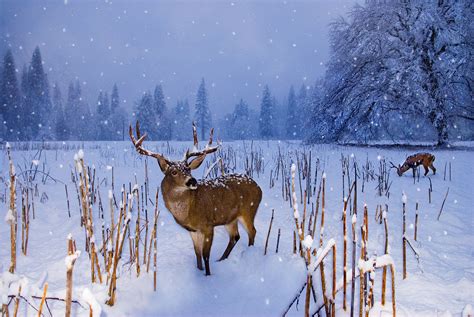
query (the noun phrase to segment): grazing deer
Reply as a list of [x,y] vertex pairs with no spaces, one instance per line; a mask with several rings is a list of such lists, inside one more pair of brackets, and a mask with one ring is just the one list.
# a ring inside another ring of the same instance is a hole
[[391,161],[391,167],[396,169],[399,176],[401,176],[410,169],[413,169],[413,175],[415,176],[416,169],[419,165],[423,165],[425,171],[424,175],[426,176],[429,171],[429,167],[433,172],[433,174],[436,174],[436,169],[433,165],[435,158],[434,154],[426,153],[417,153],[407,157],[405,161],[402,165],[395,166]]
[[153,157],[157,159],[160,169],[165,175],[161,183],[162,193],[166,207],[171,213],[177,223],[190,232],[195,251],[198,269],[203,270],[202,258],[204,258],[206,275],[210,275],[209,259],[213,239],[214,227],[224,225],[229,235],[229,242],[219,261],[226,259],[239,239],[238,222],[242,224],[248,235],[249,239],[248,246],[253,245],[256,233],[254,225],[254,220],[257,210],[262,198],[262,191],[254,180],[245,175],[233,174],[224,175],[214,179],[197,181],[191,174],[191,170],[198,169],[207,155],[216,151],[218,146],[212,147],[213,128],[211,130],[209,142],[204,150],[198,150],[198,142],[196,128],[193,122],[194,151],[187,150],[182,161],[171,161],[160,154],[152,152],[143,148],[142,144],[146,137],[146,133],[141,137],[138,121],[136,127],[137,140],[134,136],[131,125],[129,131],[131,140],[139,154]]

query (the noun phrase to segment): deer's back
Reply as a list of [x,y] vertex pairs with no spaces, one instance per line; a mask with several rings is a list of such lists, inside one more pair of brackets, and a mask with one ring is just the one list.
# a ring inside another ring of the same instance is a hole
[[259,205],[262,197],[262,191],[255,181],[245,175],[235,174],[229,174],[210,180],[203,180],[198,183],[198,187],[195,191],[195,207],[199,214],[205,217],[208,224],[214,226],[228,224],[246,212],[255,212]]

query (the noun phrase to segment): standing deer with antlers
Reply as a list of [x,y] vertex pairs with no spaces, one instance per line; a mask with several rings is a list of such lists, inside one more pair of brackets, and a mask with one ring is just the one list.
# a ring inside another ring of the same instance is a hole
[[218,146],[212,147],[213,128],[211,130],[209,142],[203,150],[198,150],[198,140],[195,126],[193,122],[194,147],[192,151],[187,150],[182,161],[171,161],[160,154],[144,149],[142,145],[146,137],[146,133],[141,137],[138,121],[136,127],[137,140],[134,136],[131,125],[129,131],[131,140],[139,154],[153,157],[157,159],[160,169],[165,175],[161,183],[162,193],[166,208],[170,211],[177,223],[190,232],[194,247],[198,269],[203,270],[202,258],[204,258],[206,275],[211,275],[209,261],[214,231],[214,227],[224,225],[229,235],[229,242],[219,261],[226,259],[239,239],[238,222],[242,224],[248,235],[249,239],[248,246],[254,245],[256,230],[254,226],[254,220],[257,210],[262,198],[262,191],[254,180],[245,175],[235,174],[224,175],[214,179],[197,181],[191,174],[191,170],[198,169],[207,155],[216,151]]
[[410,169],[413,169],[413,175],[415,176],[416,169],[419,165],[423,165],[425,171],[424,176],[428,174],[430,168],[433,172],[433,174],[436,174],[436,169],[433,164],[435,157],[433,154],[427,153],[417,153],[407,157],[405,161],[402,165],[397,166],[391,162],[391,168],[395,168],[397,171],[397,175],[401,176]]

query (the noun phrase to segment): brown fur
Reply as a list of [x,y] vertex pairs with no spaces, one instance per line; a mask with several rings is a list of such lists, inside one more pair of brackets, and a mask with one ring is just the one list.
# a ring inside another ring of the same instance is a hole
[[413,169],[414,174],[416,169],[419,165],[423,165],[425,171],[424,175],[426,176],[431,168],[432,172],[433,170],[433,174],[436,174],[436,169],[433,164],[435,157],[433,154],[427,153],[417,153],[406,158],[405,162],[400,166],[396,167],[398,175],[401,176],[410,169]]
[[[149,151],[143,148],[142,144],[147,134],[141,136],[138,122],[136,123],[137,140],[133,135],[132,126],[129,130],[130,137],[138,153],[156,158],[160,168],[164,175],[161,185],[164,201],[167,208],[171,213],[178,224],[190,232],[194,247],[198,268],[202,271],[202,257],[204,259],[206,275],[210,275],[210,267],[209,263],[211,247],[213,241],[214,227],[224,225],[229,234],[229,242],[220,260],[226,259],[239,239],[238,222],[242,224],[247,232],[249,239],[249,246],[254,244],[256,232],[254,221],[256,213],[262,198],[262,191],[255,181],[246,175],[232,174],[225,175],[214,179],[198,181],[192,177],[191,170],[199,168],[207,154],[215,152],[218,147],[212,147],[212,128],[208,145],[201,151],[186,152],[185,158],[181,161],[170,161],[160,154]],[[196,128],[193,123],[194,144],[197,149],[197,139]]]

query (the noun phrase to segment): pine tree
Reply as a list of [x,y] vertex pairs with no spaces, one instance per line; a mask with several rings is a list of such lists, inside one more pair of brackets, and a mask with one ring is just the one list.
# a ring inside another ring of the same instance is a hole
[[31,135],[27,135],[29,139],[42,139],[51,137],[52,128],[50,124],[51,102],[49,95],[49,87],[48,80],[43,68],[43,63],[40,51],[37,46],[33,53],[31,62],[28,70],[27,93],[25,103],[25,108],[27,112],[26,123],[30,131]]
[[184,141],[189,140],[192,134],[191,131],[192,127],[189,104],[187,99],[183,101],[178,100],[176,107],[175,106],[174,121],[173,120],[174,127],[173,131],[174,133],[174,138],[177,140]]
[[68,87],[68,91],[67,100],[64,111],[64,116],[67,123],[66,128],[64,134],[66,140],[71,139],[75,139],[75,134],[77,122],[76,111],[78,99],[77,93],[75,90],[74,84],[75,83],[71,82]]
[[302,110],[298,106],[296,97],[293,86],[291,86],[288,97],[286,123],[286,138],[290,139],[294,139],[299,137],[299,130],[298,113]]
[[111,99],[111,104],[110,102],[111,108],[111,113],[113,113],[120,105],[120,101],[119,97],[118,88],[116,84],[115,83],[112,90]]
[[18,84],[13,56],[10,50],[8,50],[5,55],[3,65],[0,93],[0,115],[2,118],[2,130],[6,133],[5,138],[12,140],[20,140],[24,139],[23,126],[21,125],[22,119],[21,99]]
[[233,139],[238,140],[244,140],[249,138],[251,134],[251,128],[249,108],[247,104],[241,99],[239,103],[235,107],[230,119],[230,134]]
[[171,140],[171,126],[169,117],[167,109],[164,95],[163,90],[161,85],[156,85],[154,92],[154,107],[157,123],[156,140]]
[[111,136],[111,140],[124,140],[127,132],[126,127],[127,129],[127,114],[124,109],[120,105],[120,99],[117,85],[114,84],[111,97],[111,113],[109,121]]
[[93,139],[96,134],[95,124],[94,124],[88,104],[83,100],[81,87],[78,80],[74,83],[71,82],[68,88],[68,96],[65,111],[65,120],[67,123],[67,128],[65,134],[67,136],[72,140],[86,140]]
[[111,114],[108,96],[107,92],[103,92],[101,91],[98,97],[96,113],[95,118],[96,126],[95,124],[97,134],[95,139],[102,140],[110,140],[111,136],[111,128],[109,124],[109,119]]
[[74,88],[75,91],[76,101],[75,100],[77,112],[76,117],[77,122],[76,131],[76,135],[78,140],[92,140],[97,133],[96,128],[93,123],[94,118],[91,114],[89,106],[82,97],[82,91],[81,86],[79,81],[76,81]]
[[136,120],[139,122],[142,133],[146,132],[149,136],[149,140],[156,140],[156,127],[157,129],[155,112],[153,108],[153,104],[154,104],[152,95],[147,91],[142,97],[136,106],[135,113]]
[[268,85],[266,85],[263,92],[263,96],[261,104],[260,116],[259,121],[259,129],[260,137],[264,139],[269,139],[274,137],[274,131],[273,127],[274,123],[274,107],[272,97]]
[[306,132],[306,128],[305,128],[308,124],[307,122],[309,118],[310,110],[308,106],[308,88],[310,88],[303,84],[302,85],[298,93],[297,98],[297,107],[298,111],[297,115],[298,119],[298,125],[299,129],[298,131],[300,138],[304,139],[307,135]]
[[63,103],[60,88],[56,82],[53,89],[53,106],[55,117],[54,119],[56,140],[68,140],[68,134],[67,125],[65,120]]
[[202,78],[197,94],[195,108],[195,119],[197,126],[199,130],[201,139],[205,139],[207,131],[211,128],[212,122],[211,114],[208,105],[208,96],[206,91],[204,78]]

